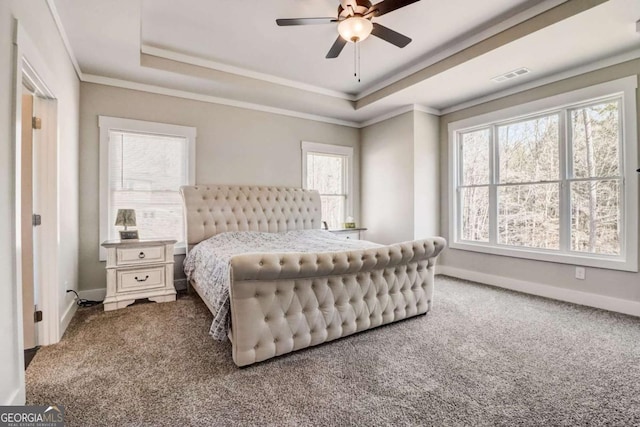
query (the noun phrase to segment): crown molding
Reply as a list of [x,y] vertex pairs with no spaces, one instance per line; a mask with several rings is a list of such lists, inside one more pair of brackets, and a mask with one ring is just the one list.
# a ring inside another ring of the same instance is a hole
[[102,76],[89,74],[84,74],[82,81],[87,83],[91,83],[132,90],[198,101],[281,115],[360,129],[389,119],[411,111],[418,111],[439,116],[440,110],[417,104],[410,104],[368,120],[361,122],[351,121],[306,113],[263,105],[207,95],[153,85],[146,84]]
[[360,129],[392,118],[411,111],[418,111],[434,115],[441,116],[535,88],[625,62],[640,58],[640,49],[636,49],[619,54],[537,80],[510,88],[439,110],[434,108],[418,104],[410,104],[361,122],[351,121],[311,114],[224,98],[167,88],[119,79],[89,74],[84,74],[81,80],[86,82],[182,98],[282,115],[315,121],[346,126]]
[[65,30],[63,26],[55,4],[55,0],[46,0],[48,7],[64,45],[71,62],[75,70],[77,76],[82,82],[83,78],[83,75],[76,57],[72,48]]
[[328,117],[263,105],[207,95],[199,94],[187,91],[167,88],[163,87],[96,75],[84,74],[82,82],[93,83],[109,86],[163,95],[234,107],[264,112],[298,118],[350,127],[359,128],[361,123]]
[[[140,51],[145,54],[175,61],[203,67],[215,70],[307,91],[349,101],[357,101],[376,91],[436,62],[482,39],[490,36],[533,16],[567,1],[568,0],[545,0],[532,6],[528,5],[523,9],[496,23],[491,23],[471,36],[444,46],[428,59],[405,70],[355,95],[350,94],[254,71],[166,49],[146,45],[141,43]],[[45,0],[48,6],[69,57],[80,81],[95,82],[90,80],[104,76],[88,75],[89,80],[84,77],[61,20],[54,0]],[[359,123],[350,121],[343,121],[348,126],[368,126],[370,122],[375,123],[383,120],[392,112],[364,122]],[[437,115],[444,114],[444,111],[416,105],[417,108],[426,108],[426,110],[416,110]],[[216,101],[211,102],[228,105],[237,101],[212,96]],[[331,120],[339,120],[323,116],[309,115],[315,117]],[[397,110],[409,111],[410,105]],[[113,79],[131,84],[136,84],[127,80]],[[293,114],[305,114],[286,110]],[[190,92],[180,91],[188,94],[195,95]],[[163,90],[168,89],[155,86]]]
[[[417,104],[407,105],[362,122],[351,121],[279,108],[196,93],[102,76],[82,73],[57,10],[54,0],[45,0],[72,64],[80,81],[188,99],[304,119],[361,129],[411,111],[418,111],[439,116],[448,114],[528,90],[610,66],[640,58],[640,48],[609,57],[556,74],[445,108],[440,110]],[[212,69],[346,100],[357,101],[382,88],[412,73],[451,55],[476,41],[490,36],[549,9],[566,2],[568,0],[547,0],[525,9],[494,25],[484,29],[463,40],[446,46],[429,59],[406,70],[354,96],[349,94],[249,70],[168,50],[141,44],[141,53]]]
[[610,0],[574,0],[563,2],[556,6],[508,28],[492,36],[485,38],[470,46],[408,76],[386,86],[356,101],[356,110],[362,109],[394,94],[412,87],[422,82],[499,48],[520,39],[598,6]]
[[398,116],[404,114],[408,112],[417,111],[434,115],[438,116],[442,115],[441,114],[440,110],[425,106],[417,104],[410,104],[391,111],[378,116],[360,123],[359,128],[367,127],[384,121]]
[[417,111],[434,115],[438,116],[442,115],[441,110],[419,104],[414,104],[413,107],[414,107],[414,111]]
[[262,81],[294,88],[350,101],[358,101],[381,89],[454,54],[474,44],[531,18],[545,11],[564,3],[569,0],[543,0],[545,1],[524,4],[521,8],[499,17],[489,22],[472,34],[464,36],[462,40],[458,39],[446,44],[429,54],[427,59],[387,78],[354,95],[268,74],[230,65],[220,62],[142,43],[140,51],[145,54],[179,62],[185,63]]
[[516,86],[478,98],[448,107],[441,110],[441,115],[444,115],[476,106],[485,103],[549,84],[612,66],[640,58],[640,48],[629,51],[606,58],[577,67],[520,85]]
[[371,119],[365,121],[361,123],[360,128],[362,128],[370,126],[401,115],[414,110],[414,105],[410,104],[380,115]]
[[519,24],[537,15],[568,1],[566,0],[545,0],[534,4],[528,3],[524,4],[523,8],[512,12],[509,14],[500,16],[482,26],[471,33],[451,41],[427,54],[427,59],[420,62],[397,73],[392,76],[377,83],[357,94],[355,101],[358,101],[377,91],[455,54],[483,40],[493,36],[509,28]]
[[352,101],[356,100],[355,96],[343,92],[331,90],[325,88],[267,74],[240,67],[234,66],[211,60],[166,49],[154,47],[149,45],[141,44],[141,53],[166,59],[206,68],[227,73],[293,88],[336,98]]

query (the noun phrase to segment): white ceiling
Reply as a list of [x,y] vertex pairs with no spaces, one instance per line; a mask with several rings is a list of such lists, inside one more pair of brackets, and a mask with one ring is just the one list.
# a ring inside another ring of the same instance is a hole
[[[514,85],[520,85],[533,81],[570,69],[586,65],[598,60],[640,48],[640,35],[636,31],[635,21],[640,20],[640,0],[612,0],[599,6],[532,34],[458,66],[399,93],[395,94],[401,103],[409,101],[441,109],[502,90]],[[492,82],[491,78],[521,67],[528,67],[532,73],[516,79],[509,84]]]
[[[337,11],[338,0],[272,0],[268,1],[198,0],[54,0],[62,25],[85,80],[94,81],[100,76],[265,106],[355,122],[362,122],[404,106],[416,104],[437,109],[445,108],[618,54],[639,50],[640,38],[634,23],[640,19],[640,3],[636,0],[612,0],[521,38],[402,90],[398,90],[363,108],[355,109],[353,103],[345,99],[361,97],[429,64],[437,57],[443,57],[472,42],[515,24],[562,2],[558,0],[533,1],[529,0],[423,0],[378,18],[377,22],[412,37],[414,41],[403,50],[373,37],[361,43],[362,84],[353,78],[353,49],[348,45],[338,59],[328,61],[324,56],[337,36],[335,25],[277,27],[275,18],[334,16]],[[490,78],[520,67],[530,68],[532,73],[508,83],[496,84]]]
[[[347,93],[358,93],[375,83],[394,74],[405,66],[418,60],[426,53],[432,51],[503,13],[530,1],[526,0],[485,0],[481,2],[471,2],[467,0],[423,0],[373,20],[410,37],[414,40],[403,50],[373,36],[361,44],[363,82],[359,84],[353,76],[354,50],[350,43],[336,60],[328,60],[324,57],[338,36],[336,24],[286,27],[278,27],[274,21],[278,18],[316,17],[337,16],[338,0],[222,1],[181,0],[179,8],[174,0],[153,0],[143,2],[142,17],[142,39],[144,44],[189,54],[252,70]],[[481,7],[469,7],[469,3],[481,3]]]

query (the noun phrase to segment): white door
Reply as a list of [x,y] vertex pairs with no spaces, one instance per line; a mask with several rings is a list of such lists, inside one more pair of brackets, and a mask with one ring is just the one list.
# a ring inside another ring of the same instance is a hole
[[22,267],[23,329],[24,350],[33,349],[40,343],[36,318],[38,307],[40,285],[42,284],[42,229],[40,221],[41,202],[39,196],[45,169],[43,147],[44,141],[41,134],[41,125],[39,113],[45,100],[31,93],[28,88],[23,87],[22,106],[21,189],[21,221]]
[[35,286],[36,281],[34,267],[34,227],[32,223],[32,216],[34,209],[34,185],[36,181],[34,177],[34,159],[33,140],[34,132],[32,128],[32,117],[34,117],[34,97],[28,89],[23,86],[22,101],[21,134],[22,134],[21,155],[21,228],[22,260],[22,284],[23,344],[25,350],[34,348],[37,344],[37,337],[34,314],[36,297]]

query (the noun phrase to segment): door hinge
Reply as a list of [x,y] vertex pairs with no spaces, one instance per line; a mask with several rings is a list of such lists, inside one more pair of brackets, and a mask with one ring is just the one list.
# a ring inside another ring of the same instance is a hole
[[39,130],[42,127],[41,118],[37,117],[33,117],[32,120],[32,128],[35,129]]
[[35,226],[39,226],[42,224],[42,220],[41,215],[37,214],[33,214],[32,217],[32,225]]
[[43,312],[40,310],[36,310],[34,313],[34,322],[37,323],[42,321],[43,319]]

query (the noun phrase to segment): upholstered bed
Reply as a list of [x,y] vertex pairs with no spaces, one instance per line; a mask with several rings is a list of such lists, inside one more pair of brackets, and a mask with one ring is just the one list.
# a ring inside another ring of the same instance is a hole
[[[384,246],[364,243],[362,247],[350,246],[340,250],[313,252],[281,250],[265,252],[251,251],[230,256],[228,295],[230,323],[228,334],[232,344],[232,358],[238,366],[247,365],[396,321],[428,312],[433,304],[434,266],[436,258],[446,243],[443,238],[436,237]],[[222,232],[231,239],[238,231],[277,233],[285,235],[307,234],[293,230],[319,230],[321,225],[320,198],[318,192],[292,188],[209,185],[182,186],[186,226],[186,236],[189,251],[204,240],[215,249],[215,240]],[[215,315],[219,308],[204,285],[189,270],[190,284]],[[309,231],[318,238],[328,240],[329,247],[334,247],[329,237],[323,236],[320,231]]]

